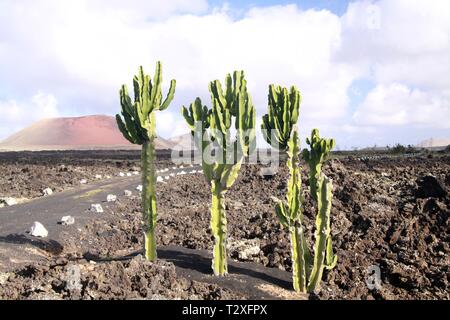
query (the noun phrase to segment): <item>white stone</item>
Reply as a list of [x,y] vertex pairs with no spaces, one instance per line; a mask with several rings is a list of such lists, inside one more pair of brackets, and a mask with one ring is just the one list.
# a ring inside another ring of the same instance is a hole
[[160,176],[157,177],[157,182],[164,182],[164,178]]
[[65,226],[73,225],[75,223],[75,219],[71,216],[65,216],[61,218],[61,224]]
[[80,179],[80,184],[87,184],[88,183],[86,179],[82,179],[81,181]]
[[170,178],[170,176],[165,176],[165,180],[169,180]]
[[39,222],[34,222],[30,229],[30,232],[31,236],[45,238],[48,236],[48,232],[46,228]]
[[178,168],[183,169],[185,167],[182,165]]
[[188,174],[184,171],[182,171],[177,174],[178,175],[184,175]]
[[111,176],[110,175],[106,175],[105,178],[107,179],[111,179]]
[[125,189],[124,194],[126,197],[131,197],[132,195],[132,191],[128,190],[126,190]]
[[43,192],[44,196],[48,196],[53,194],[53,190],[51,188],[47,188],[43,190]]
[[176,167],[172,167],[173,170],[176,170],[178,168]]
[[1,198],[0,201],[0,205],[3,204],[7,206],[13,206],[18,204],[18,203],[17,199],[9,197],[7,198]]
[[137,176],[138,174],[139,176],[139,172],[138,171],[134,171],[133,174]]
[[119,177],[125,177],[125,173],[121,172],[119,173]]
[[108,195],[107,196],[107,202],[116,202],[117,200],[117,196],[115,195],[110,194]]
[[143,186],[142,185],[138,185],[140,186],[137,186],[136,190],[140,192],[144,191],[143,190]]
[[253,260],[253,258],[258,256],[261,250],[260,247],[260,243],[258,239],[253,239],[255,240],[244,240],[232,241],[234,240],[229,241],[228,245],[227,246],[230,252],[232,252],[237,253],[240,260],[251,261]]
[[92,204],[91,207],[90,211],[91,210],[93,212],[98,213],[102,213],[104,212],[103,207],[99,204]]
[[171,173],[170,176],[171,177],[175,177],[176,176],[175,173]]
[[127,173],[126,175],[127,177],[131,177],[132,175],[132,173]]
[[189,173],[194,174],[198,173],[197,172],[196,170],[193,170]]
[[95,174],[95,179],[99,180],[102,179],[102,175],[98,174],[96,176]]

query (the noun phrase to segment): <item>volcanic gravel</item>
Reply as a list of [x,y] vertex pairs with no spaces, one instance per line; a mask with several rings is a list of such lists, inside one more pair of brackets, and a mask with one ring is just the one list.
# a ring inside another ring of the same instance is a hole
[[[325,271],[321,291],[309,297],[313,299],[449,299],[449,268],[450,158],[446,156],[431,158],[419,156],[408,158],[387,158],[371,159],[350,158],[329,161],[323,171],[333,180],[334,192],[332,214],[332,233],[334,249],[338,257],[337,267],[330,271]],[[79,293],[68,291],[59,278],[68,271],[69,262],[44,266],[30,266],[4,277],[0,298],[39,298],[48,296],[62,298],[179,298],[222,299],[243,297],[245,293],[231,292],[213,285],[192,282],[182,278],[178,280],[173,264],[160,261],[155,264],[148,263],[137,257],[129,261],[91,265],[84,258],[91,256],[107,257],[122,256],[141,250],[141,226],[140,199],[136,197],[120,197],[110,210],[110,217],[107,221],[99,220],[85,226],[78,234],[65,236],[63,256],[81,259],[80,267],[91,271],[83,273],[82,288]],[[229,237],[229,255],[232,259],[257,262],[269,267],[291,271],[289,231],[282,228],[275,215],[272,196],[283,198],[286,192],[288,172],[283,166],[275,176],[261,176],[259,165],[244,165],[237,181],[226,196]],[[210,189],[202,174],[175,176],[166,184],[158,184],[158,244],[163,245],[176,245],[193,249],[212,249],[213,241],[210,231]],[[310,249],[314,230],[315,207],[309,195],[307,167],[303,166],[305,228]],[[373,270],[380,270],[380,287],[370,286]],[[43,290],[30,289],[42,284]],[[17,173],[26,180],[27,174]]]

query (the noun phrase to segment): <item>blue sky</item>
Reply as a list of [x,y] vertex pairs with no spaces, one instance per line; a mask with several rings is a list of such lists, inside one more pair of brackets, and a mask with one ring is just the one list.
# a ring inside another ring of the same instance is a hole
[[[266,6],[282,5],[295,4],[302,9],[326,9],[331,11],[339,15],[344,14],[350,1],[342,0],[306,0],[300,1],[278,0],[267,0],[251,1],[245,0],[241,1],[238,0],[234,1],[225,1],[233,7],[244,9],[261,6]],[[215,0],[209,2],[211,6],[219,6],[223,5],[224,1],[219,1]]]
[[0,140],[41,118],[95,114],[116,114],[119,109],[117,90],[123,83],[129,84],[138,66],[142,65],[151,73],[157,60],[163,61],[165,81],[176,78],[178,83],[175,101],[168,110],[158,115],[157,129],[160,135],[166,138],[188,132],[180,113],[181,106],[190,104],[198,95],[209,105],[208,82],[215,79],[223,79],[227,73],[237,69],[245,70],[259,120],[267,108],[267,89],[270,82],[286,86],[295,85],[301,90],[303,98],[299,128],[303,138],[316,126],[324,135],[336,137],[340,149],[397,143],[414,144],[429,138],[450,138],[450,41],[450,1],[435,0],[432,7],[427,0],[293,1],[253,1],[179,0],[129,0],[126,5],[120,0],[0,0],[0,134]]

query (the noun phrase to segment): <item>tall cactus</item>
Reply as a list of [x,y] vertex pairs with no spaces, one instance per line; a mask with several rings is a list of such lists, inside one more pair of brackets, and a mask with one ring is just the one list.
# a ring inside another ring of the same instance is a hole
[[[303,202],[302,193],[302,183],[300,167],[300,143],[297,128],[297,124],[300,110],[301,96],[300,92],[293,85],[289,92],[287,88],[282,88],[279,86],[270,85],[269,92],[268,113],[263,118],[263,122],[262,127],[264,136],[267,142],[273,146],[278,146],[279,150],[287,151],[288,158],[287,163],[290,173],[286,202],[275,198],[277,203],[275,211],[282,225],[288,228],[290,233],[293,268],[293,283],[295,291],[305,292],[307,287],[307,282],[310,272],[311,256],[305,240],[303,229],[303,219],[302,206]],[[276,144],[272,144],[272,138],[276,138]]]
[[[264,137],[268,144],[277,148],[282,151],[286,151],[287,150],[292,131],[298,120],[301,101],[302,98],[300,93],[294,85],[289,90],[272,84],[269,86],[268,107],[268,114],[263,116],[262,131]],[[277,141],[273,141],[274,138]]]
[[155,166],[154,162],[156,158],[155,146],[156,132],[156,122],[155,111],[162,111],[168,108],[175,94],[176,81],[172,79],[169,91],[165,100],[163,101],[162,88],[162,67],[160,62],[157,62],[156,69],[153,81],[150,76],[144,73],[143,67],[140,67],[138,73],[134,78],[133,82],[134,88],[134,103],[129,95],[127,86],[123,85],[120,91],[121,113],[116,115],[117,124],[124,137],[129,141],[134,144],[142,145],[141,161],[142,167],[142,179],[143,189],[142,194],[144,242],[145,248],[145,256],[147,260],[153,261],[157,259],[156,244],[156,237],[155,232],[157,219],[156,192],[155,188],[156,184]]
[[299,163],[300,143],[297,130],[294,128],[287,146],[288,159],[287,164],[290,171],[290,177],[288,185],[287,199],[287,203],[277,199],[276,213],[282,225],[288,228],[290,233],[291,239],[293,278],[293,285],[295,290],[301,292],[306,292],[311,266],[311,256],[305,238],[303,228],[303,217],[302,206],[303,202],[301,185],[302,183]]
[[[232,77],[228,74],[225,81],[226,86],[224,90],[219,80],[211,82],[209,86],[212,102],[212,109],[204,106],[198,97],[188,109],[183,106],[182,113],[193,135],[198,148],[202,151],[202,165],[205,176],[211,187],[212,198],[211,213],[211,228],[215,241],[214,245],[212,267],[215,275],[222,276],[228,274],[226,245],[227,235],[227,223],[225,207],[225,195],[237,179],[244,157],[249,154],[255,143],[255,129],[256,111],[252,103],[251,97],[247,91],[247,84],[243,71],[235,71]],[[216,152],[213,159],[207,159],[206,152],[208,148],[214,148]],[[230,130],[234,119],[236,136],[232,137]]]
[[311,139],[307,139],[307,143],[311,150],[303,149],[303,157],[308,164],[310,169],[310,175],[309,179],[312,198],[316,201],[317,205],[316,225],[314,254],[315,252],[313,267],[309,278],[308,291],[313,292],[319,289],[324,267],[330,270],[336,266],[338,257],[334,255],[332,245],[330,216],[332,203],[332,181],[321,172],[322,165],[328,158],[331,151],[336,146],[335,139],[324,139],[320,137],[318,129],[314,129],[311,135]]

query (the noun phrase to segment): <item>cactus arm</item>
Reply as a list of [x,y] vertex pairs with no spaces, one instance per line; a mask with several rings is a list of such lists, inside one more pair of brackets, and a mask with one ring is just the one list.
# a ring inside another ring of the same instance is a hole
[[238,93],[238,107],[236,125],[237,132],[238,136],[239,146],[239,150],[243,152],[241,156],[246,156],[250,154],[253,150],[256,137],[255,125],[256,123],[256,111],[252,103],[252,100],[249,94],[245,93]]
[[220,183],[223,189],[227,190],[232,187],[238,176],[239,170],[240,172],[242,162],[240,161],[233,165],[229,164],[225,164],[220,179]]
[[131,136],[122,120],[122,118],[117,113],[116,117],[116,121],[119,129],[123,135],[127,140],[133,144],[137,144],[137,141]]
[[323,163],[327,160],[331,151],[335,146],[335,139],[326,139],[320,138],[319,131],[318,129],[313,129],[310,139],[307,139],[307,144],[310,145],[310,151],[306,149],[303,152],[303,156],[305,160],[309,165],[310,169],[310,174],[309,178],[310,182],[311,195],[316,202],[318,201],[319,185],[319,180],[321,175],[321,171]]
[[171,85],[170,83],[169,91],[166,98],[162,104],[159,110],[162,111],[168,108],[174,97],[176,88],[176,80],[171,80]]
[[140,105],[140,109],[142,113],[142,119],[146,119],[146,115],[147,117],[153,110],[153,105],[152,105],[150,93],[152,84],[151,83],[150,76],[146,75],[142,66],[140,66],[138,76],[137,78],[138,82],[139,93],[139,97],[138,101]]
[[291,125],[293,125],[297,123],[299,115],[299,109],[301,101],[301,95],[300,93],[295,86],[291,87],[290,95],[291,115]]
[[212,193],[211,222],[211,228],[214,238],[213,260],[212,265],[215,276],[224,276],[228,273],[227,262],[226,240],[227,238],[227,223],[225,210],[224,197],[220,184],[213,180],[211,189]]
[[[151,81],[150,77],[146,77],[145,79],[145,83],[146,87],[145,88],[148,92],[149,93],[149,97],[150,105],[155,108],[159,109],[161,104],[162,98],[162,94],[161,90],[162,84],[162,67],[160,62],[158,61],[156,65],[155,76],[154,74],[153,84]],[[151,109],[150,112],[152,111]]]
[[270,129],[267,129],[267,127],[265,123],[265,119],[263,116],[263,122],[261,126],[261,130],[262,130],[263,137],[268,144],[272,146],[272,142],[271,138]]
[[[189,111],[185,106],[182,106],[182,114],[186,121],[188,126],[192,133],[195,131],[195,120],[190,116]],[[190,109],[192,113],[192,105]]]
[[268,113],[263,118],[262,129],[267,132],[263,132],[263,136],[268,143],[272,145],[274,136],[278,143],[278,149],[285,152],[288,148],[287,145],[290,139],[291,134],[298,120],[301,97],[300,92],[293,85],[290,90],[272,84],[269,86],[268,105]]
[[326,264],[325,266],[327,270],[332,270],[337,264],[338,257],[333,253],[332,243],[332,239],[330,235],[327,239]]
[[286,139],[289,139],[290,133],[289,129],[290,130],[292,130],[291,123],[291,106],[289,105],[288,92],[288,91],[285,87],[280,94],[282,99],[282,107],[283,111],[281,114],[282,118],[282,122],[284,137],[282,138]]
[[284,203],[280,200],[276,199],[277,203],[275,209],[276,214],[280,222],[283,226],[288,227],[290,226],[290,221],[287,214],[287,209]]
[[318,202],[318,213],[316,218],[315,247],[314,254],[315,252],[314,262],[309,281],[308,290],[310,292],[315,292],[320,288],[320,284],[325,266],[324,261],[326,256],[327,246],[327,240],[330,235],[329,223],[332,199],[332,181],[323,175],[322,175],[319,182],[320,188]]
[[[122,117],[119,115],[116,116],[117,123],[119,128],[122,132],[125,138],[131,142],[135,144],[142,144],[145,137],[141,132],[138,125],[136,127],[135,118],[137,117],[135,113],[135,109],[128,94],[127,86],[123,85],[120,91],[120,97],[121,109],[122,109],[121,113]],[[123,121],[121,120],[123,116]]]
[[[230,106],[234,106],[230,109],[233,109],[234,108],[235,100],[235,95],[236,91],[234,87],[233,89],[233,79],[229,73],[226,77],[225,83],[226,89],[225,96],[226,104]],[[232,110],[234,116],[235,114],[235,110]]]

